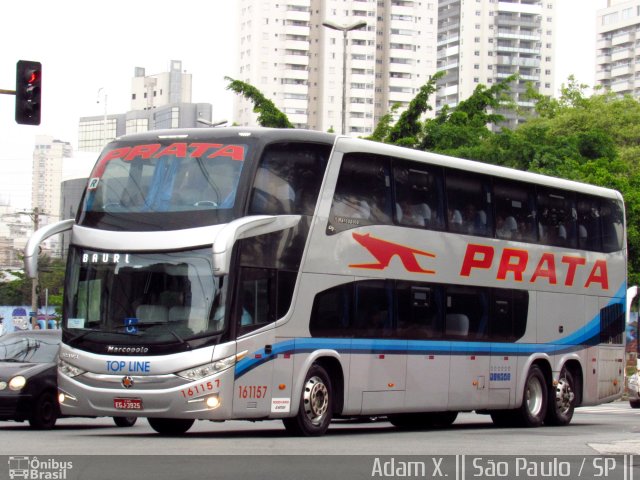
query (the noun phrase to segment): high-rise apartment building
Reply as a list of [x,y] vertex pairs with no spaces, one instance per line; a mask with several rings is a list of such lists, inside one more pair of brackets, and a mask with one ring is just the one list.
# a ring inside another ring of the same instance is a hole
[[[447,72],[439,82],[437,98],[437,110],[446,105],[454,106],[471,95],[479,84],[490,86],[514,74],[518,73],[518,81],[511,85],[512,98],[522,110],[532,106],[523,96],[527,82],[531,82],[539,92],[545,95],[554,95],[553,73],[555,40],[555,0],[438,0],[438,23],[437,60],[438,70]],[[514,113],[502,112],[512,126],[518,121]]]
[[78,151],[99,151],[107,142],[120,135],[160,129],[202,127],[206,125],[198,123],[199,118],[211,122],[212,106],[208,103],[191,103],[192,93],[192,75],[182,71],[182,62],[178,60],[171,60],[170,71],[146,76],[144,68],[136,67],[131,85],[131,110],[122,114],[106,114],[107,95],[98,96],[105,105],[105,112],[102,116],[80,117],[78,147]]
[[607,7],[597,11],[596,34],[596,84],[621,96],[627,95],[640,96],[640,69],[637,69],[637,65],[640,61],[640,0],[608,0]]
[[[344,132],[357,136],[371,134],[379,118],[396,102],[405,108],[435,71],[435,60],[437,0],[286,0],[275,2],[260,0],[239,0],[239,70],[237,78],[254,86],[281,109],[295,126],[324,131],[343,132],[342,118],[344,113]],[[256,117],[252,103],[238,95],[235,106],[234,121],[241,125],[256,125]],[[359,22],[365,25],[345,33],[331,28],[323,23],[343,28],[355,27]],[[346,92],[344,112],[342,107],[343,91]]]
[[36,139],[33,157],[32,172],[32,209],[37,209],[43,215],[42,224],[54,222],[59,219],[60,211],[60,185],[62,180],[63,160],[72,156],[72,148],[70,143],[57,140],[50,136],[38,135]]

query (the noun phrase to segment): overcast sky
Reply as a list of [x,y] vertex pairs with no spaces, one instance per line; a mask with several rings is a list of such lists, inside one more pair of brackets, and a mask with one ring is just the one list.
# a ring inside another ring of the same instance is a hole
[[[39,61],[43,63],[43,94],[42,123],[39,127],[16,125],[14,121],[14,96],[0,94],[0,201],[9,201],[16,207],[29,209],[32,153],[36,135],[49,135],[77,146],[78,119],[82,116],[102,115],[104,106],[97,103],[99,88],[107,92],[108,113],[125,113],[130,107],[131,79],[137,66],[145,68],[147,75],[169,71],[170,60],[182,60],[182,68],[193,75],[192,101],[213,103],[213,119],[231,119],[233,95],[225,90],[224,76],[235,76],[237,70],[235,0],[183,0],[177,3],[158,0],[111,0],[107,2],[60,0],[31,0],[27,2],[3,2],[0,20],[0,89],[15,89],[15,64],[20,59]],[[581,82],[592,85],[594,81],[595,11],[606,6],[606,0],[558,0],[558,30],[555,80],[558,89],[571,73]]]

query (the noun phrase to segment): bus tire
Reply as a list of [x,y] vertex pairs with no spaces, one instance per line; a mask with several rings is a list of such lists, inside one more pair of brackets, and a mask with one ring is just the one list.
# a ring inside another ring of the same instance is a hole
[[332,387],[330,379],[324,368],[317,364],[313,364],[307,373],[301,394],[300,405],[296,416],[283,419],[284,426],[289,433],[299,436],[319,436],[324,434],[327,430],[332,419],[333,395]]
[[34,403],[28,422],[32,428],[44,430],[48,430],[53,428],[60,414],[57,398],[54,392],[47,391],[41,394]]
[[537,427],[542,425],[546,416],[548,396],[547,382],[543,373],[537,365],[532,365],[528,372],[524,386],[523,399],[520,408],[515,410],[515,419],[518,426],[530,428]]
[[148,418],[148,421],[153,430],[154,430],[161,435],[168,436],[177,436],[186,433],[193,424],[195,420],[191,419],[156,418]]
[[514,426],[515,422],[514,410],[498,410],[490,412],[491,419],[495,426],[500,427],[510,427]]
[[405,430],[414,430],[443,427],[447,427],[454,423],[459,412],[451,411],[446,411],[444,412],[412,413],[389,415],[389,422],[397,428]]
[[128,427],[132,427],[137,421],[137,417],[113,417],[114,422],[117,427],[121,427],[125,428]]
[[561,426],[567,425],[571,422],[574,412],[576,399],[574,378],[569,370],[562,368],[557,385],[549,389],[549,396],[545,421],[546,425]]
[[630,400],[629,403],[631,408],[635,409],[640,408],[640,400]]

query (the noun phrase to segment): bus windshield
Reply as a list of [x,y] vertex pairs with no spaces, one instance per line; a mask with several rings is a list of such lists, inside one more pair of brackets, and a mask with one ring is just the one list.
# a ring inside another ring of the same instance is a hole
[[[91,174],[79,213],[79,225],[110,230],[171,230],[224,223],[233,219],[232,209],[236,203],[237,188],[249,149],[247,144],[234,140],[216,139],[216,143],[185,139],[173,138],[159,141],[153,140],[143,140],[136,142],[112,142],[102,153]],[[197,215],[185,215],[186,212],[197,212]]]
[[224,310],[224,292],[221,288],[221,279],[212,275],[211,248],[177,252],[159,253],[106,253],[71,247],[67,273],[68,279],[65,291],[65,310],[63,318],[65,327],[82,335],[86,332],[103,332],[102,338],[107,341],[116,341],[120,344],[178,342],[192,338],[219,334],[225,329]]

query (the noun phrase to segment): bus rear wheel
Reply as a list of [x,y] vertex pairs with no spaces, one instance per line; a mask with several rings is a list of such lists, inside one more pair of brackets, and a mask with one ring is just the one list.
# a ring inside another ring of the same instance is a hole
[[570,423],[574,413],[576,397],[575,394],[575,384],[572,374],[566,368],[562,368],[557,385],[549,390],[549,400],[545,422],[548,425],[563,426]]
[[287,431],[295,435],[302,436],[316,436],[323,435],[327,430],[332,418],[333,395],[331,382],[329,377],[324,368],[317,364],[313,364],[306,375],[301,395],[300,404],[297,415],[293,417],[283,419],[283,423]]
[[533,365],[529,370],[525,383],[521,408],[515,410],[515,416],[516,424],[523,427],[537,427],[542,425],[546,416],[548,395],[547,384],[544,374],[537,365]]
[[155,431],[161,435],[170,436],[177,436],[186,433],[193,424],[195,420],[191,419],[183,419],[161,418],[147,418],[150,425]]
[[406,430],[413,430],[433,428],[443,427],[447,427],[454,423],[459,412],[451,411],[446,411],[444,412],[436,412],[416,413],[398,414],[389,416],[390,423],[398,428]]

